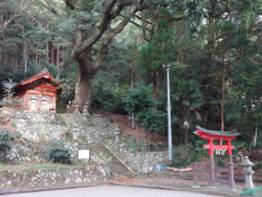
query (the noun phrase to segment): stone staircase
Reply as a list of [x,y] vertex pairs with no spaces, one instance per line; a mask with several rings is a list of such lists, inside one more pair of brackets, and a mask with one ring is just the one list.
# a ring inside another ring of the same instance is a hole
[[122,160],[118,157],[116,155],[103,145],[99,144],[98,144],[91,148],[90,147],[91,155],[91,162],[95,162],[93,163],[99,167],[97,168],[102,170],[101,171],[104,175],[108,176],[119,177],[125,176],[134,175],[135,173],[131,168],[124,163],[123,164]]
[[[120,138],[119,142],[115,139],[117,138],[116,134],[117,126],[112,124],[110,120],[97,116],[84,117],[79,114],[74,115],[70,114],[65,115],[60,115],[65,123],[66,123],[67,127],[72,129],[73,133],[78,140],[78,144],[84,144],[90,150],[91,160],[101,171],[104,175],[117,177],[122,176],[133,175],[136,173],[124,160],[124,155],[120,155],[124,152],[128,152],[126,148],[122,149],[121,153],[119,148],[123,146],[123,142]],[[108,144],[114,144],[114,148]]]
[[134,175],[135,174],[136,174],[135,170],[125,161],[124,157],[120,155],[120,154],[116,152],[111,150],[107,145],[104,145],[105,149],[112,154],[116,161],[117,160],[120,164],[121,162],[121,165],[125,167],[130,173]]

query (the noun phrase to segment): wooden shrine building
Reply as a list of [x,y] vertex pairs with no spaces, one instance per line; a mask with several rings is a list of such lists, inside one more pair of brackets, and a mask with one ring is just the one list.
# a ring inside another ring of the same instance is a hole
[[56,112],[56,106],[57,94],[59,89],[59,85],[60,85],[51,75],[48,71],[43,71],[27,79],[22,81],[16,85],[13,89],[13,98],[20,101],[15,105],[15,108],[20,109],[22,109],[26,111],[35,112]]

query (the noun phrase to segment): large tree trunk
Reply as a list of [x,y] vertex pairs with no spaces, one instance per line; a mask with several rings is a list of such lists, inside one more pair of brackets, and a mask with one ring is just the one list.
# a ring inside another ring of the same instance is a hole
[[90,104],[91,90],[91,81],[92,79],[95,75],[98,69],[93,63],[92,65],[91,56],[91,50],[88,50],[81,56],[77,59],[79,72],[78,71],[78,75],[77,82],[75,88],[75,96],[74,98],[73,105],[70,110],[72,112],[76,110],[82,112],[85,106],[88,110]]
[[78,76],[78,80],[76,84],[75,91],[75,97],[73,102],[74,106],[74,109],[78,109],[78,110],[82,111],[84,106],[90,107],[89,106],[91,94],[91,81],[92,77],[87,75],[86,77],[85,73],[79,72]]

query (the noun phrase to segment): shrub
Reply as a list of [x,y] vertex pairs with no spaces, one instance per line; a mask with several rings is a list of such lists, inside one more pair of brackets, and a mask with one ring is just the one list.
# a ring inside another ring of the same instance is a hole
[[189,145],[182,145],[174,147],[173,154],[173,165],[176,166],[186,166],[190,164],[194,161],[195,161],[195,153],[193,147]]
[[260,171],[261,176],[262,174],[262,161],[259,161],[255,163],[254,170],[256,170]]
[[148,109],[153,107],[154,102],[152,96],[152,90],[151,86],[147,86],[143,84],[136,84],[136,85],[133,89],[129,91],[126,97],[124,98],[125,108],[130,114],[133,113],[142,112]]
[[7,158],[6,157],[10,150],[11,150],[12,146],[10,142],[13,139],[9,132],[4,130],[1,130],[0,133],[0,161],[5,161]]
[[136,86],[131,90],[128,93],[124,100],[123,100],[125,104],[125,108],[128,112],[129,114],[134,113],[137,120],[144,128],[150,131],[159,133],[163,133],[166,129],[164,117],[165,117],[165,113],[161,111],[153,109],[154,103],[154,101],[152,97],[152,90],[151,86],[146,85],[142,84],[136,84]]
[[1,141],[0,142],[0,161],[5,161],[7,158],[6,157],[9,152],[10,151],[12,147],[10,143],[9,142]]
[[94,91],[92,95],[92,103],[91,105],[92,109],[96,110],[100,110],[113,112],[118,113],[126,113],[124,106],[123,99],[127,93],[128,89],[128,86],[124,85],[120,85],[113,83],[109,86],[108,81],[106,86],[99,83],[95,83],[94,87]]
[[146,129],[150,131],[160,133],[158,134],[163,134],[166,130],[165,118],[166,114],[164,112],[155,110],[151,108],[149,108],[149,109],[142,112],[137,113],[136,116],[138,120],[139,123]]
[[217,166],[222,167],[226,167],[226,160],[224,156],[217,155],[216,162]]
[[208,157],[208,155],[207,150],[203,148],[204,144],[206,144],[206,141],[201,139],[201,140],[196,137],[198,136],[193,136],[192,143],[193,149],[195,153],[196,157],[195,159],[198,161]]
[[181,145],[174,147],[173,154],[173,159],[174,157],[173,164],[171,165],[176,166],[185,166],[189,165],[194,162],[201,160],[205,157],[207,156],[206,151],[204,150],[206,152],[199,151],[198,152],[198,147],[192,146],[194,145],[188,144],[190,145]]
[[69,150],[65,148],[51,148],[48,152],[48,159],[54,163],[69,164],[71,164],[71,159],[70,161],[71,155],[70,150]]
[[12,137],[9,132],[5,130],[1,130],[0,133],[0,141],[5,142],[13,140],[12,139]]
[[136,139],[134,136],[131,136],[127,138],[126,144],[127,144],[129,149],[134,152],[141,152],[146,151],[147,145],[145,141],[143,140]]

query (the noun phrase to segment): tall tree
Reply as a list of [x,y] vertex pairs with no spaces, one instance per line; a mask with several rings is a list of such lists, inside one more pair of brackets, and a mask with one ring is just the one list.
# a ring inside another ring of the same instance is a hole
[[[73,102],[74,108],[77,108],[81,111],[84,105],[89,105],[91,92],[91,80],[94,76],[101,65],[104,58],[108,51],[109,46],[113,39],[117,34],[121,32],[128,23],[131,17],[133,17],[136,12],[142,9],[143,1],[127,1],[110,0],[106,1],[102,1],[98,7],[99,16],[100,14],[98,25],[94,24],[85,31],[79,27],[76,28],[74,36],[74,48],[72,52],[72,57],[77,61],[79,70],[77,82],[75,89],[75,97]],[[82,1],[64,0],[68,8],[73,11],[82,11],[85,9],[95,9],[96,3],[95,5],[93,0],[88,2]],[[120,22],[114,21],[122,12],[126,16]],[[100,46],[96,49],[98,41]],[[82,25],[86,25],[87,26],[84,22]],[[97,50],[97,52],[93,51]]]
[[[95,1],[65,0],[64,1],[70,11],[79,12],[88,11],[95,16],[99,16],[93,21],[88,20],[93,24],[88,26],[87,23],[82,21],[82,27],[85,26],[85,30],[79,26],[75,29],[74,42],[74,48],[72,52],[72,56],[78,63],[79,72],[77,82],[75,89],[75,97],[73,103],[73,108],[77,108],[81,111],[84,105],[89,106],[91,91],[91,80],[101,66],[104,58],[108,51],[110,45],[115,36],[121,32],[129,22],[131,18],[135,16],[135,14],[149,6],[160,5],[167,6],[169,1],[158,1],[130,0],[104,0],[99,4]],[[118,19],[120,15],[122,19]]]

